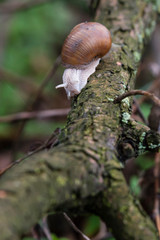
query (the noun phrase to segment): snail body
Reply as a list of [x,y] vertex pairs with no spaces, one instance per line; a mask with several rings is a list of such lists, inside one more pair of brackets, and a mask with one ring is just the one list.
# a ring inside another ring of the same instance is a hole
[[87,82],[88,77],[93,73],[94,73],[96,68],[99,63],[101,57],[102,57],[110,50],[111,46],[111,36],[109,31],[106,27],[99,23],[95,22],[86,22],[77,25],[74,27],[66,39],[62,48],[61,56],[62,62],[66,69],[63,75],[63,84],[58,85],[56,88],[64,87],[66,91],[68,98],[75,95],[79,94],[82,88],[84,88]]

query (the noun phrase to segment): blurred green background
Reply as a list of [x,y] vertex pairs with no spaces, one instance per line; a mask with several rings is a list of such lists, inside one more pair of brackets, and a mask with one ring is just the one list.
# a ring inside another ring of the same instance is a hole
[[[40,4],[28,9],[24,9],[10,13],[0,12],[0,116],[5,116],[10,114],[29,110],[34,111],[51,109],[70,108],[70,102],[66,97],[64,89],[55,89],[56,85],[62,82],[63,67],[59,66],[57,72],[43,90],[36,106],[31,106],[34,100],[38,90],[49,72],[60,53],[63,42],[70,31],[76,24],[85,21],[93,20],[94,13],[90,4],[95,1],[83,0],[78,1],[74,0],[55,0],[48,1],[44,4]],[[66,116],[54,118],[27,120],[24,125],[18,122],[4,123],[0,123],[0,169],[2,169],[14,159],[28,152],[31,146],[35,144],[39,141],[42,142],[48,138],[57,127],[63,127],[66,121]],[[85,219],[83,226],[83,230],[87,235],[92,236],[97,233],[100,228],[100,219],[95,216],[90,216]],[[144,156],[137,158],[136,162],[136,172],[141,173],[153,166],[152,156]],[[142,192],[139,186],[139,177],[134,171],[128,181],[132,191],[138,198]],[[151,102],[141,104],[141,109],[146,119],[150,112]],[[22,240],[33,240],[33,238],[26,237]],[[58,240],[57,236],[53,234],[53,239]],[[17,1],[9,0],[12,4]],[[107,239],[113,240],[115,238],[109,237]],[[1,4],[7,1],[0,1]]]
[[[46,1],[46,3],[37,5],[28,9],[23,9],[10,14],[1,14],[0,17],[1,32],[0,41],[0,116],[4,116],[13,113],[25,111],[29,105],[28,103],[33,101],[37,91],[40,86],[53,65],[61,50],[62,45],[65,38],[70,31],[77,23],[91,19],[88,2],[84,0],[76,1],[55,0],[53,1]],[[55,75],[43,90],[43,98],[39,100],[39,103],[36,109],[30,109],[33,110],[42,110],[58,108],[66,108],[70,106],[70,102],[66,98],[65,93],[63,89],[55,90],[55,86],[62,81],[62,75],[64,67],[60,66]],[[62,127],[66,118],[59,118],[57,122],[55,119],[39,120],[31,120],[26,123],[23,132],[23,136],[28,137],[37,135],[41,136],[45,136],[52,133],[52,132],[57,126]],[[0,123],[0,136],[5,136],[15,135],[17,124]],[[20,81],[14,81],[17,76]]]

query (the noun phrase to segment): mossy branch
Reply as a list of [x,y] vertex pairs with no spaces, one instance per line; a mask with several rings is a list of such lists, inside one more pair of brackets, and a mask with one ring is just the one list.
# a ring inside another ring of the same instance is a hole
[[[133,153],[140,154],[140,141],[144,147],[145,140],[147,144],[146,151],[155,145],[159,144],[159,136],[155,134],[155,138],[149,138],[149,129],[132,122],[130,118],[130,113],[131,99],[126,99],[120,104],[114,104],[113,101],[116,97],[133,88],[137,64],[145,42],[146,34],[151,33],[156,20],[156,13],[153,9],[154,1],[150,4],[145,1],[117,1],[107,0],[102,2],[97,13],[96,20],[104,24],[111,30],[114,44],[112,50],[108,56],[102,60],[95,73],[89,80],[87,85],[78,96],[73,99],[71,111],[68,116],[67,125],[62,131],[59,137],[59,143],[52,149],[40,152],[34,156],[30,157],[9,170],[1,176],[0,183],[0,207],[1,219],[0,223],[1,239],[6,240],[19,240],[22,233],[28,231],[45,213],[59,211],[72,213],[91,212],[95,213],[101,217],[112,229],[113,233],[117,240],[150,240],[154,240],[158,239],[156,230],[153,224],[143,211],[140,205],[131,194],[122,173],[122,165],[119,160],[121,157],[118,147],[121,140],[130,138],[133,145]],[[137,139],[139,140],[138,146]]]

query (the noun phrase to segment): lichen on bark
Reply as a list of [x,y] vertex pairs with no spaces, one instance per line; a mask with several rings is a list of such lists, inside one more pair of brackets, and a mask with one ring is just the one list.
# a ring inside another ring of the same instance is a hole
[[158,239],[156,230],[153,224],[143,211],[138,201],[132,196],[123,176],[122,171],[123,166],[120,161],[122,157],[118,147],[124,145],[119,142],[127,144],[123,152],[138,155],[140,149],[149,150],[143,148],[146,141],[150,147],[159,144],[159,137],[154,138],[149,135],[150,131],[149,127],[141,126],[130,119],[132,99],[127,99],[120,104],[114,104],[113,101],[117,96],[134,87],[134,81],[137,67],[137,63],[143,47],[147,29],[147,33],[152,30],[156,17],[156,11],[153,11],[153,4],[144,1],[122,0],[103,0],[98,11],[96,20],[111,29],[114,44],[108,56],[103,58],[94,75],[90,77],[88,83],[81,93],[73,99],[72,104],[71,111],[68,116],[67,124],[59,136],[59,141],[53,149],[43,151],[27,159],[5,173],[0,180],[0,190],[4,193],[0,199],[1,223],[0,221],[1,235],[2,240],[20,239],[20,235],[25,232],[45,214],[49,212],[63,211],[80,213],[84,211],[93,212],[100,216],[113,231],[113,234],[117,240],[143,240],[154,240]]

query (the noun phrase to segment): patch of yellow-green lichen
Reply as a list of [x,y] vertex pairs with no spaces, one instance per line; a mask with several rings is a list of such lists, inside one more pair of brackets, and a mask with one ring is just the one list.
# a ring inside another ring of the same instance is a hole
[[81,181],[79,179],[75,179],[75,184],[76,186],[80,186],[81,185]]
[[151,21],[150,25],[151,26],[145,29],[145,33],[147,37],[150,37],[155,27],[155,21]]
[[139,150],[139,154],[142,154],[146,148],[147,147],[143,145],[143,142],[146,136],[146,132],[142,132],[142,135],[141,133],[139,140],[140,140],[139,143],[139,147],[138,145]]
[[113,98],[107,97],[108,101],[113,102],[115,100]]
[[129,107],[130,106],[130,102],[128,97],[127,97],[123,99],[122,102],[124,107],[128,106]]
[[149,147],[150,149],[154,149],[160,147],[160,144],[156,144],[158,145],[150,143]]
[[139,62],[141,58],[141,54],[137,51],[136,52],[135,50],[134,55],[135,62]]
[[130,119],[130,114],[128,112],[124,112],[123,114],[122,112],[122,122],[127,124]]
[[61,186],[65,186],[66,185],[66,181],[67,181],[66,177],[59,175],[57,178],[57,183]]

